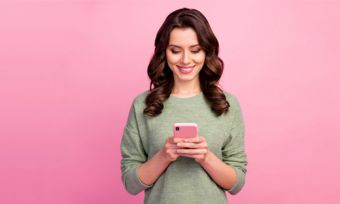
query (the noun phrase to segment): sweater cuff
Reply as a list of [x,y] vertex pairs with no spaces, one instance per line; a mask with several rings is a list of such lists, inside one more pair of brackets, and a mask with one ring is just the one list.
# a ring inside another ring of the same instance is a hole
[[135,168],[133,177],[135,177],[135,178],[138,183],[143,189],[143,190],[148,188],[152,187],[152,185],[148,185],[143,183],[139,177],[137,173],[137,171],[138,167],[136,168]]
[[234,195],[236,194],[241,190],[244,185],[245,181],[245,174],[239,169],[232,166],[232,169],[233,167],[236,173],[236,182],[232,188],[228,190],[227,190],[230,194]]
[[126,181],[127,191],[131,194],[135,195],[144,190],[148,188],[152,187],[152,185],[147,185],[142,182],[138,176],[137,172],[138,166],[133,167],[135,168],[130,169],[130,176],[127,177],[128,180]]

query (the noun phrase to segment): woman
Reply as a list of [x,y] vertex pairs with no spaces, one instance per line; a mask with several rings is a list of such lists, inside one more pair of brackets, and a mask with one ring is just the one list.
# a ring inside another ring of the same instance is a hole
[[[121,163],[122,179],[128,193],[135,194],[145,190],[145,203],[177,203],[181,204],[200,203],[227,203],[225,191],[234,194],[238,193],[244,185],[247,161],[244,149],[244,128],[241,111],[237,99],[232,95],[218,87],[218,83],[223,71],[223,61],[218,57],[219,45],[205,17],[198,10],[183,8],[173,12],[168,16],[158,32],[155,41],[155,51],[148,67],[148,74],[151,81],[149,90],[137,96],[133,102],[123,136],[121,145],[122,159]],[[199,137],[184,139],[172,136],[172,124],[177,123],[189,123],[187,122],[197,123],[199,131]]]

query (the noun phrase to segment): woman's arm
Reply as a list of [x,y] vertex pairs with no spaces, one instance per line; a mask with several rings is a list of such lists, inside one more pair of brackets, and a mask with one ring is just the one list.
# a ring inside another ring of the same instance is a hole
[[138,176],[141,181],[142,182],[147,185],[152,185],[159,177],[172,161],[175,161],[178,157],[179,156],[176,152],[177,146],[174,142],[174,138],[173,137],[169,137],[166,142],[163,148],[163,149],[158,152],[150,159],[138,167],[137,172]]
[[210,151],[209,151],[204,137],[196,137],[198,138],[187,139],[183,142],[177,144],[182,148],[188,148],[186,149],[178,149],[177,152],[182,156],[194,158],[206,171],[218,185],[225,189],[231,189],[235,185],[237,177],[234,168],[226,164],[217,157]]
[[236,172],[232,166],[226,164],[217,157],[212,152],[208,151],[205,160],[203,160],[199,161],[200,164],[207,172],[218,185],[225,189],[229,190],[235,185],[237,178]]

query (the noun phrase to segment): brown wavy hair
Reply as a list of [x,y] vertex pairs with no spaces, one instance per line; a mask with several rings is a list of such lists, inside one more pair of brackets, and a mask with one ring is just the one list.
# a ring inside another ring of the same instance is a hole
[[150,92],[146,98],[145,101],[146,106],[144,110],[145,115],[153,117],[161,114],[163,107],[163,102],[168,99],[172,91],[174,84],[173,74],[167,63],[166,56],[166,49],[168,45],[171,31],[175,28],[192,28],[197,34],[199,44],[205,52],[206,54],[205,62],[199,74],[200,86],[205,98],[210,105],[212,111],[218,116],[228,111],[229,107],[229,104],[221,88],[219,88],[218,83],[223,72],[224,64],[222,60],[218,56],[219,48],[219,44],[207,20],[201,12],[195,9],[181,8],[169,14],[158,31],[155,40],[155,50],[148,66],[147,72],[150,79]]

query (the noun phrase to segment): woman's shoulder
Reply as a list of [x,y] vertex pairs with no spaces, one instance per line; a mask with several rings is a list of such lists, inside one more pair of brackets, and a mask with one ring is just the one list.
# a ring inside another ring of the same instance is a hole
[[223,92],[225,95],[227,100],[229,101],[229,100],[233,101],[237,100],[237,98],[235,94],[229,91],[223,90]]
[[147,90],[142,92],[137,94],[134,99],[133,102],[134,105],[144,105],[145,99],[150,92],[151,91]]
[[235,107],[239,107],[239,101],[236,95],[235,94],[228,91],[223,90],[224,93],[229,104],[232,109]]

